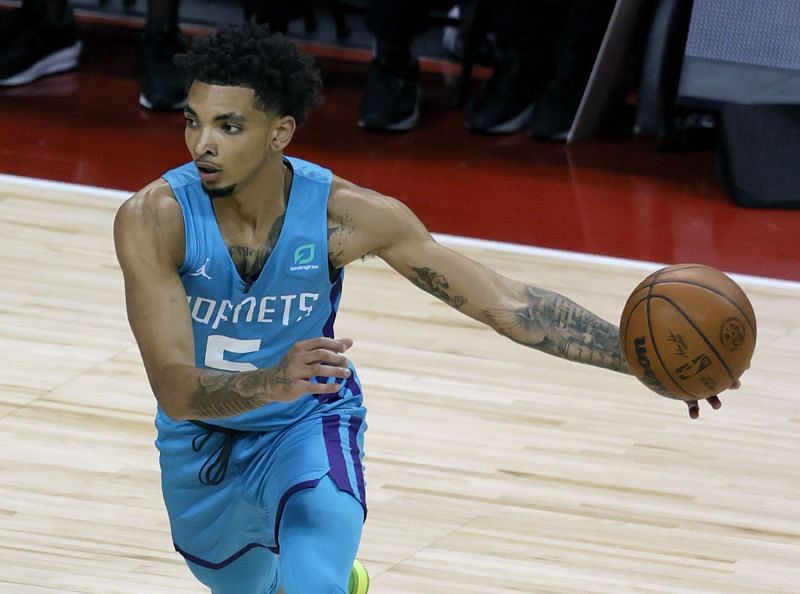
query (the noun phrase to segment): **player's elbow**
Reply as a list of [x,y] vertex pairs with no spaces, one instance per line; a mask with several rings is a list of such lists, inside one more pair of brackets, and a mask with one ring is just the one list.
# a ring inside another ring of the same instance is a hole
[[163,390],[154,385],[153,384],[152,390],[160,410],[169,417],[174,420],[185,420],[185,407],[181,406]]
[[160,410],[173,420],[180,421],[190,420],[192,416],[190,413],[189,407],[177,402],[170,398],[160,397],[157,393],[156,398]]
[[188,420],[193,418],[189,404],[190,398],[186,390],[182,390],[180,386],[175,384],[175,374],[161,374],[163,379],[151,379],[151,387],[156,400],[161,411],[172,419],[177,421]]

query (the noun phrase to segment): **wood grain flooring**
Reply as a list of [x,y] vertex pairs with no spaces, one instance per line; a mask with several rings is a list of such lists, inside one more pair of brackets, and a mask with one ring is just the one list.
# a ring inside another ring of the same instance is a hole
[[[632,378],[563,362],[515,345],[414,288],[376,259],[349,268],[336,333],[357,340],[350,353],[364,381],[369,427],[366,444],[369,515],[359,556],[372,574],[371,594],[441,594],[676,592],[762,593],[800,592],[800,395],[800,284],[738,276],[759,316],[759,342],[741,391],[724,395],[722,411],[704,407],[700,421],[689,421],[681,404],[656,397]],[[144,594],[204,592],[173,549],[161,498],[153,422],[154,403],[125,317],[121,281],[113,250],[110,227],[120,194],[0,177],[0,529],[0,593],[9,594],[82,593]],[[655,265],[441,239],[504,274],[564,293],[610,320],[617,321],[627,294]]]

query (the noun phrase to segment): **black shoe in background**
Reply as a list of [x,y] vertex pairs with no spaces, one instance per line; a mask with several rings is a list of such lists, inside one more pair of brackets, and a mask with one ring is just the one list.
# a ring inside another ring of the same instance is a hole
[[139,100],[141,106],[154,110],[180,110],[186,105],[185,75],[182,68],[175,64],[173,60],[176,54],[184,52],[188,47],[188,42],[175,23],[169,24],[154,22],[146,24],[142,37],[143,67]]
[[417,60],[405,65],[395,65],[380,57],[376,57],[371,63],[364,88],[358,123],[360,127],[371,130],[408,131],[417,125],[419,113],[419,66]]
[[585,85],[560,84],[556,81],[547,86],[536,101],[530,119],[529,134],[535,138],[558,141],[565,141],[568,136],[581,101]]
[[555,37],[553,50],[554,64],[554,74],[535,103],[530,122],[529,132],[532,137],[553,140],[566,140],[570,131],[588,82],[613,9],[615,4],[614,0],[593,0],[593,2],[571,4],[565,28]]
[[529,134],[535,138],[560,141],[566,140],[578,110],[594,61],[594,55],[568,48],[560,53],[560,61],[556,64],[557,71],[552,80],[547,84],[535,103],[530,119]]
[[54,26],[42,20],[32,21],[21,10],[5,11],[0,26],[4,31],[0,47],[0,86],[13,86],[27,84],[45,76],[66,71],[76,67],[78,63],[82,45],[77,36],[74,21],[70,20],[65,26]]
[[13,9],[0,11],[0,49],[8,47],[11,43],[24,28],[32,25],[36,22],[24,8],[15,8]]
[[533,58],[516,51],[505,51],[496,65],[492,76],[481,93],[472,99],[467,106],[464,125],[473,132],[497,134],[517,132],[527,126],[532,110],[533,103],[541,85],[541,69]]

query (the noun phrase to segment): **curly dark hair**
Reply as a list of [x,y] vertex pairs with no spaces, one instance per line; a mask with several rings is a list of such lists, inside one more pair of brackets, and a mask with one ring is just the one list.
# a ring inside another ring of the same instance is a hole
[[280,34],[271,34],[267,28],[249,23],[221,26],[207,38],[196,39],[188,52],[176,57],[176,63],[185,69],[188,85],[195,81],[216,85],[245,87],[254,89],[258,107],[265,110],[275,110],[280,116],[291,115],[299,125],[305,120],[308,112],[321,102],[321,77],[312,57],[301,52],[295,43]]

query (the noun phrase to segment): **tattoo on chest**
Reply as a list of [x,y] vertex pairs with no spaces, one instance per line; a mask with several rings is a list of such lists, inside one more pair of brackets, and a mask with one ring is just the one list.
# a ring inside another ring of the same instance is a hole
[[433,269],[426,267],[412,268],[416,276],[409,277],[412,283],[451,306],[458,309],[467,303],[467,299],[459,295],[451,295],[449,283],[445,277]]
[[245,283],[251,283],[255,281],[261,272],[273,250],[278,240],[283,224],[285,215],[283,214],[276,219],[271,228],[265,243],[259,247],[253,248],[246,246],[228,245],[228,251],[233,262],[240,276]]

